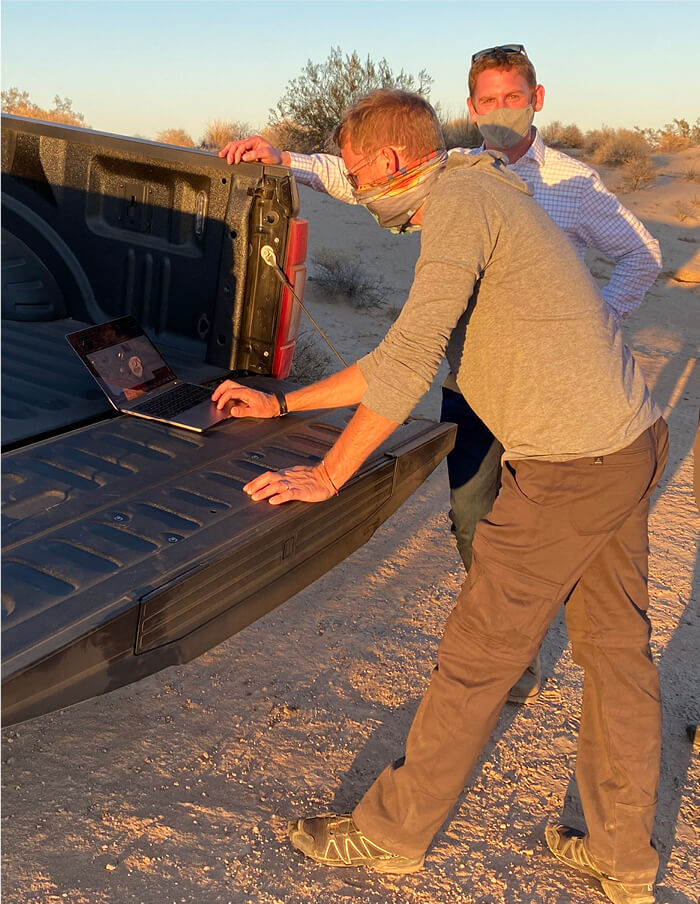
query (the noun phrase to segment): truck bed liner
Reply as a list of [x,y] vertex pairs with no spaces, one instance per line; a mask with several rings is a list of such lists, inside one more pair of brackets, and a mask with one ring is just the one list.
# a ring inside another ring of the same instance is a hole
[[[2,449],[10,448],[28,438],[44,435],[103,416],[113,411],[103,392],[65,339],[65,334],[92,325],[72,318],[64,318],[43,322],[27,322],[3,320],[1,337],[2,347]],[[156,337],[156,343],[180,378],[204,383],[225,377],[229,371],[200,360],[189,359],[180,352],[168,347],[167,337]]]
[[260,471],[317,462],[334,442],[349,415],[347,409],[321,416],[313,412],[270,421],[230,421],[201,435],[123,415],[5,455],[3,478],[3,716],[10,723],[116,687],[168,665],[190,659],[284,601],[361,545],[430,473],[453,443],[453,427],[417,420],[407,423],[375,454],[337,496],[320,505],[253,503],[242,491],[242,485]]

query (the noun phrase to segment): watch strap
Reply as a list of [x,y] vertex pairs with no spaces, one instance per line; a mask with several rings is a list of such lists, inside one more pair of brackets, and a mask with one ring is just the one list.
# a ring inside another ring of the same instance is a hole
[[276,398],[278,402],[279,406],[279,418],[288,414],[288,410],[285,393],[273,389],[273,394]]

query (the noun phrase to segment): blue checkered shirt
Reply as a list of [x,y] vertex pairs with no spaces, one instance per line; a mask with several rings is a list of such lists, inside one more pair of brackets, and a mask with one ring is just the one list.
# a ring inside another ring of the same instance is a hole
[[[615,262],[613,273],[601,293],[618,321],[638,307],[661,269],[661,255],[658,241],[652,237],[643,224],[606,189],[597,172],[583,163],[559,151],[545,145],[537,131],[535,139],[526,153],[510,166],[531,188],[534,198],[565,233],[582,259],[587,247],[594,248]],[[298,182],[349,203],[356,203],[340,157],[320,154],[308,156],[290,152],[291,169]],[[453,148],[450,153],[480,154],[484,147],[472,149]]]

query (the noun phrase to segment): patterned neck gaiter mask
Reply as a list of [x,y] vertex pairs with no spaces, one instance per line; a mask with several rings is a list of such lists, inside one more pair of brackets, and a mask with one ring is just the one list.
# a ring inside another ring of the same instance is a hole
[[448,158],[447,151],[441,148],[401,168],[382,182],[362,189],[353,190],[353,195],[357,202],[365,206],[375,218],[380,226],[396,233],[404,233],[417,230],[419,226],[410,226],[410,220],[428,196]]

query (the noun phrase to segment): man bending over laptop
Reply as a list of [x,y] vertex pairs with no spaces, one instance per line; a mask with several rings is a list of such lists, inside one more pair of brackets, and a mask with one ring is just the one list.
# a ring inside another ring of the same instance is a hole
[[[364,865],[384,873],[408,873],[422,868],[427,847],[457,800],[513,684],[534,655],[552,619],[564,601],[574,658],[585,670],[576,775],[587,825],[586,835],[552,823],[545,832],[547,843],[558,860],[598,879],[609,899],[618,904],[651,904],[658,857],[650,842],[656,802],[660,745],[659,678],[649,650],[647,571],[647,525],[650,497],[667,457],[667,428],[590,275],[565,236],[531,197],[528,187],[496,152],[446,158],[436,114],[422,97],[386,89],[367,96],[344,114],[336,135],[346,169],[357,181],[356,197],[387,226],[422,227],[421,251],[409,297],[395,324],[375,351],[331,378],[290,393],[282,402],[290,411],[359,404],[357,412],[320,465],[267,472],[245,486],[252,499],[278,504],[291,500],[323,501],[335,494],[365,459],[408,415],[431,384],[444,354],[468,403],[504,447],[502,487],[492,509],[475,530],[472,567],[445,630],[432,679],[411,728],[403,757],[383,770],[351,814],[314,816],[289,822],[291,844],[315,860],[330,866]],[[278,398],[225,381],[212,396],[220,407],[233,402],[232,416],[273,417],[283,413]]]

